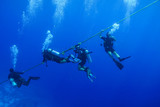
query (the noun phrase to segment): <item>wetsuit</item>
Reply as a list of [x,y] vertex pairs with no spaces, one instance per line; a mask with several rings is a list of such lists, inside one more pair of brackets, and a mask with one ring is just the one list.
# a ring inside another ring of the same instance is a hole
[[110,36],[106,36],[108,37],[102,37],[100,38],[104,40],[104,41],[103,45],[105,49],[106,52],[111,51],[112,53],[116,50],[113,49],[113,42],[116,41],[114,37]]
[[20,74],[23,74],[23,72],[10,72],[10,74],[8,76],[9,81],[10,79],[14,79],[13,80],[16,84],[19,89],[21,86],[21,85],[25,85],[28,86],[31,79],[30,77],[27,81],[25,79],[20,76]]
[[87,50],[79,47],[75,49],[74,52],[79,55],[76,57],[82,61],[79,63],[79,70],[84,71],[87,73],[87,76],[90,81],[93,82],[93,79],[97,78],[92,74],[90,69],[89,68],[84,66],[88,58],[87,54],[88,56],[89,53],[93,53],[92,52],[88,52],[88,50]]
[[78,64],[82,67],[84,67],[85,64],[87,60],[87,57],[86,50],[81,48],[80,49],[74,50],[76,54],[77,52],[78,56],[77,58],[81,60],[82,61]]
[[43,59],[44,57],[43,62],[46,62],[47,60],[54,61],[58,63],[62,63],[60,62],[66,58],[64,58],[54,54],[47,50],[46,49],[43,53]]

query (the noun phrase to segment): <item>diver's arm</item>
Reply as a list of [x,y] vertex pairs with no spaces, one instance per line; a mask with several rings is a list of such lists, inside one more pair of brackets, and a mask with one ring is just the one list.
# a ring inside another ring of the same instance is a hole
[[92,52],[92,51],[85,50],[85,54],[86,52],[88,62],[91,63],[92,61],[92,59],[90,55]]
[[99,36],[102,40],[103,36],[100,35],[106,30],[102,29]]
[[105,40],[105,37],[104,37],[100,35],[99,37],[104,40]]
[[104,40],[103,38],[105,37],[101,36],[102,34],[102,33],[106,30],[102,29],[100,33],[99,37]]
[[106,38],[102,36],[100,36],[101,39],[105,41]]
[[20,72],[14,72],[17,74],[24,74],[24,71]]

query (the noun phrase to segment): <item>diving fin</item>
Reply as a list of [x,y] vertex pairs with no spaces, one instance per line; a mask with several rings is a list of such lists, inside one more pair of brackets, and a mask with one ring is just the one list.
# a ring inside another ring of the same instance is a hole
[[119,61],[123,61],[131,57],[132,56],[130,56],[123,58],[119,58]]
[[113,60],[119,69],[122,70],[123,66],[122,64],[114,59]]
[[39,77],[30,77],[30,79],[35,80],[37,80],[41,78]]

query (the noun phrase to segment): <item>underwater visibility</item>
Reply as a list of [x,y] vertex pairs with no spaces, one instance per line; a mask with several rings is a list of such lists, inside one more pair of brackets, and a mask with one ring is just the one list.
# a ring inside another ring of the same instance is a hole
[[1,37],[0,41],[1,51],[1,62],[0,66],[1,70],[0,77],[0,107],[160,107],[160,67],[159,69],[160,51],[160,0],[75,0],[8,0],[4,0],[0,5],[0,11],[1,15],[0,20],[0,31]]

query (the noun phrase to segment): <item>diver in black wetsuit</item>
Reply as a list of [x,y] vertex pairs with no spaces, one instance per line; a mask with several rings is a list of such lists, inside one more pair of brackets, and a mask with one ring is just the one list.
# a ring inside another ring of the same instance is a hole
[[10,74],[8,76],[8,80],[11,82],[12,86],[17,86],[19,89],[21,86],[22,85],[28,86],[30,82],[30,80],[37,80],[41,78],[39,77],[29,77],[29,79],[27,81],[19,75],[24,74],[24,72],[15,72],[13,68],[10,69]]
[[87,60],[90,62],[92,62],[90,55],[90,53],[93,53],[91,52],[90,52],[86,49],[80,48],[80,46],[78,45],[74,47],[76,48],[74,50],[75,54],[77,54],[77,58],[80,59],[78,66],[78,69],[81,71],[85,71],[87,73],[87,77],[89,78],[92,83],[93,81],[93,79],[97,77],[93,76],[93,74],[92,74],[90,69],[87,67],[83,65],[85,65]]
[[109,31],[106,35],[106,37],[104,37],[100,35],[100,38],[104,41],[103,45],[105,49],[106,53],[110,54],[109,55],[113,60],[119,68],[120,69],[124,68],[123,67],[123,65],[114,58],[112,54],[113,54],[120,60],[118,61],[122,61],[131,57],[132,56],[129,56],[125,58],[120,58],[119,54],[113,49],[113,42],[117,40],[112,36],[109,34]]
[[43,53],[43,62],[46,62],[47,64],[47,61],[53,61],[59,63],[70,63],[68,62],[76,63],[76,62],[73,58],[74,56],[72,54],[65,58],[61,57],[59,52],[56,51],[49,48],[49,49],[44,50]]

